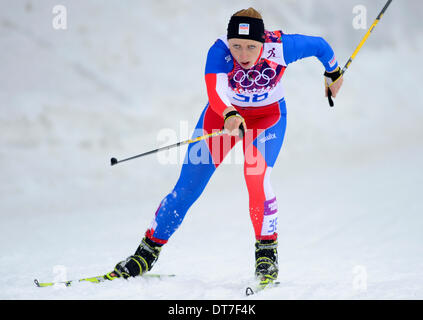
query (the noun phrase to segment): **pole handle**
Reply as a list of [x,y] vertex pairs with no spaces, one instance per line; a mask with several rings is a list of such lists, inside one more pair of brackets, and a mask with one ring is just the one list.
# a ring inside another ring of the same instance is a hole
[[328,101],[331,108],[332,106],[333,108],[334,104],[332,97],[332,93],[330,88],[328,88]]

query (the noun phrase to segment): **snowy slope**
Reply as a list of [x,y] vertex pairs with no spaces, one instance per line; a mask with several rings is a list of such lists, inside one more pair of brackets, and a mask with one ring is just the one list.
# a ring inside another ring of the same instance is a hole
[[[254,236],[248,213],[247,194],[237,148],[215,174],[200,199],[192,207],[180,228],[164,248],[153,272],[176,273],[177,277],[164,281],[139,279],[95,285],[83,284],[70,288],[34,288],[32,280],[72,279],[104,273],[134,251],[163,196],[170,191],[179,175],[181,150],[177,150],[174,164],[162,164],[163,155],[146,157],[110,168],[110,156],[122,158],[188,137],[207,99],[203,77],[206,52],[217,36],[225,33],[227,20],[234,11],[253,5],[262,11],[267,28],[323,36],[333,47],[342,66],[366,31],[352,28],[354,0],[337,3],[327,0],[273,1],[126,1],[119,3],[96,1],[66,1],[68,30],[52,29],[54,0],[0,2],[0,265],[4,273],[0,279],[0,299],[243,299],[245,286],[253,279],[254,257]],[[421,192],[423,183],[423,111],[418,68],[423,47],[420,14],[423,5],[417,1],[394,1],[345,76],[344,86],[332,110],[322,95],[322,68],[316,59],[303,60],[288,67],[284,81],[287,93],[288,125],[283,149],[273,170],[272,183],[279,202],[279,257],[281,286],[254,297],[261,299],[423,299],[423,225]],[[368,27],[384,5],[384,1],[363,0],[368,12]],[[170,130],[175,133],[174,141],[159,139]]]

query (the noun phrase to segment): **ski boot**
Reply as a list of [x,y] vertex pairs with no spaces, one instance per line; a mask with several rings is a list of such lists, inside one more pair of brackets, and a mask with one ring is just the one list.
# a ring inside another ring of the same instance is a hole
[[116,265],[113,271],[106,275],[109,278],[124,277],[122,278],[126,279],[130,277],[142,276],[145,272],[150,271],[157,260],[161,250],[161,245],[160,245],[145,237],[137,249],[134,255],[129,256],[127,259],[120,262]]
[[263,288],[272,283],[277,279],[278,275],[278,265],[277,240],[257,240],[255,246],[256,249],[255,254],[256,261],[255,268],[255,275],[260,282],[260,284]]

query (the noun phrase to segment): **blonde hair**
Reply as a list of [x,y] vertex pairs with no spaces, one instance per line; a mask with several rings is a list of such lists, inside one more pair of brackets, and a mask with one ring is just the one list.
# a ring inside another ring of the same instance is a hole
[[233,16],[239,16],[255,18],[259,19],[263,19],[261,14],[256,10],[254,8],[250,7],[251,8],[240,10],[233,14]]

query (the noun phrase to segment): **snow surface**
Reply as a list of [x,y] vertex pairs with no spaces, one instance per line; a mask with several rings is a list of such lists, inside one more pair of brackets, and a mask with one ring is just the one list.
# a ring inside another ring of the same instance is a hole
[[[165,154],[151,156],[110,167],[110,157],[124,158],[188,137],[207,99],[203,77],[207,49],[223,33],[232,12],[252,5],[262,10],[268,30],[282,28],[286,32],[324,36],[333,47],[341,64],[345,63],[367,30],[355,30],[352,25],[354,1],[309,0],[289,1],[190,1],[60,1],[67,9],[67,30],[55,30],[52,26],[54,0],[0,1],[0,230],[0,299],[245,299],[244,290],[254,277],[254,236],[248,212],[248,199],[237,148],[215,174],[201,197],[192,207],[180,228],[165,247],[154,269],[155,273],[175,273],[177,277],[162,281],[155,279],[135,279],[94,285],[87,283],[68,288],[35,288],[33,278],[46,281],[94,276],[111,270],[115,263],[133,253],[148,226],[161,199],[171,190],[179,175],[180,163],[162,164]],[[423,218],[422,214],[423,154],[423,91],[420,87],[420,69],[423,44],[421,17],[422,1],[394,1],[348,70],[342,90],[331,109],[323,95],[322,67],[315,58],[300,61],[288,67],[284,79],[288,112],[288,126],[283,148],[272,174],[272,184],[279,201],[279,239],[280,287],[255,295],[254,299],[423,299]],[[386,1],[362,0],[366,7],[369,27]],[[162,139],[170,129],[176,133],[174,139]],[[186,147],[173,154],[178,159]]]

